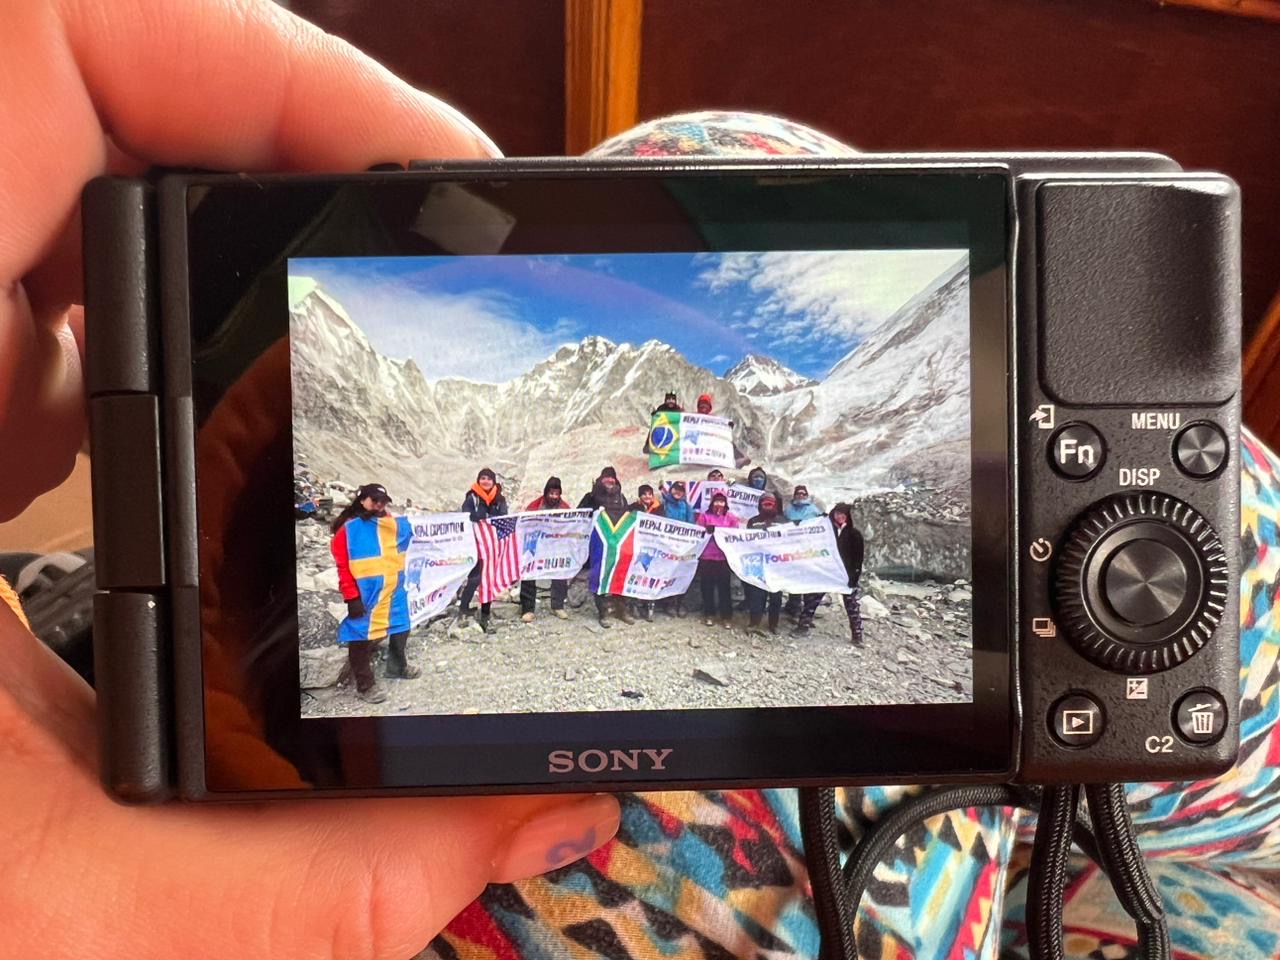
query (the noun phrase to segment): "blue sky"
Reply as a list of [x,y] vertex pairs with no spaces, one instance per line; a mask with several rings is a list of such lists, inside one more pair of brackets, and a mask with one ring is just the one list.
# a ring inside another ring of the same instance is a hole
[[430,381],[453,376],[499,383],[522,374],[563,345],[594,333],[620,343],[658,339],[670,344],[693,362],[721,374],[748,353],[767,354],[802,374],[821,379],[863,336],[967,254],[962,249],[902,251],[777,251],[765,253],[709,253],[293,259],[289,265],[290,276],[311,276],[343,306],[381,354],[400,359],[412,357]]

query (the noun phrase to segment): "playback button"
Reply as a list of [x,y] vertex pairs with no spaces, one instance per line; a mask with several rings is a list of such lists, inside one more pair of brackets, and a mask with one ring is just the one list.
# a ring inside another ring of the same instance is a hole
[[1050,710],[1049,720],[1051,733],[1059,743],[1069,747],[1080,747],[1092,745],[1101,738],[1104,728],[1104,719],[1101,707],[1090,697],[1080,694],[1072,694],[1057,701]]

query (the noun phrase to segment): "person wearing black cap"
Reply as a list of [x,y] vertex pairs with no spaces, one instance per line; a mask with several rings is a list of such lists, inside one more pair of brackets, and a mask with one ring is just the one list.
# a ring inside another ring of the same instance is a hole
[[[763,635],[761,624],[767,608],[769,634],[777,634],[781,614],[782,598],[782,591],[767,591],[752,584],[743,582],[749,614],[748,632]],[[758,513],[747,521],[745,527],[752,529],[767,528],[783,521],[778,509],[778,504],[773,494],[766,492],[759,500]]]
[[[473,523],[492,517],[505,516],[508,512],[508,506],[493,469],[486,467],[478,472],[476,481],[468,490],[459,511],[468,513]],[[471,614],[471,601],[481,580],[483,561],[477,561],[468,576],[459,598],[459,619],[466,620]],[[485,602],[480,607],[479,625],[485,633],[494,632],[490,622],[491,603]]]
[[[598,508],[604,513],[615,527],[629,510],[620,485],[615,480],[611,483],[609,477],[601,476],[596,482],[593,488],[593,499],[600,504]],[[636,622],[628,610],[626,600],[624,596],[595,594],[595,599],[598,621],[601,627],[612,628],[611,615],[622,623],[630,625]]]
[[637,500],[629,505],[628,509],[642,513],[646,513],[658,517],[664,517],[665,513],[662,501],[656,497],[654,489],[651,484],[641,484],[638,489],[638,495]]
[[[676,392],[669,391],[665,394],[663,402],[651,411],[651,417],[662,412],[672,412],[676,413],[683,412],[683,408],[679,404]],[[649,455],[652,451],[648,429],[646,432],[646,438],[642,450],[642,454]]]
[[[662,500],[656,496],[654,489],[650,484],[641,484],[638,489],[638,495],[637,500],[628,505],[628,509],[635,512],[647,514],[656,517],[664,517],[665,513]],[[649,622],[653,621],[654,617],[655,601],[642,601],[636,600],[632,605],[635,615]]]
[[[562,496],[562,488],[560,478],[551,475],[544,486],[542,495],[532,501],[525,507],[525,511],[552,510],[560,510],[570,508]],[[520,587],[521,620],[526,623],[532,622],[535,618],[534,612],[536,604],[537,580],[522,580]],[[569,580],[553,579],[551,583],[551,607],[553,615],[561,620],[568,619],[568,615],[564,608],[568,592]]]
[[664,396],[663,403],[654,408],[651,412],[651,415],[661,412],[683,412],[683,408],[679,405],[677,393],[674,391],[668,391]]
[[602,509],[604,504],[597,495],[598,485],[603,481],[604,489],[615,488],[621,491],[620,482],[616,470],[612,465],[603,467],[599,475],[593,483],[592,488],[581,500],[578,504],[578,509]]
[[390,516],[386,510],[391,499],[382,484],[361,485],[350,504],[331,523],[331,552],[337,566],[340,592],[347,606],[347,615],[339,625],[337,640],[347,648],[349,670],[355,680],[357,697],[372,704],[387,700],[387,692],[377,684],[372,667],[372,645],[388,637],[387,676],[413,680],[421,674],[421,669],[408,663],[406,648],[410,625],[403,561],[413,535],[407,518]]

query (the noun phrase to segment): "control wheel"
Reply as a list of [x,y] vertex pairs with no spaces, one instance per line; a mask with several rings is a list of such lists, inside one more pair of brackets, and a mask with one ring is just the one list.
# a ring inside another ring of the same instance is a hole
[[1207,520],[1182,501],[1162,493],[1124,493],[1104,499],[1081,514],[1069,530],[1058,556],[1053,585],[1058,623],[1081,654],[1103,667],[1130,674],[1152,673],[1171,668],[1191,657],[1209,640],[1225,611],[1229,571],[1220,538]]

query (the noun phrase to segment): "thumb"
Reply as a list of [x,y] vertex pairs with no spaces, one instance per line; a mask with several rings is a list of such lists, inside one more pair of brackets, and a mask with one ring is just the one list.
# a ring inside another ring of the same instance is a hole
[[[509,882],[540,874],[578,859],[610,840],[619,826],[619,805],[611,795],[580,797],[515,797],[310,801],[268,805],[255,816],[246,809],[182,810],[215,845],[197,854],[188,835],[182,844],[194,873],[221,888],[204,892],[194,903],[229,905],[227,912],[207,908],[197,918],[166,908],[136,919],[148,925],[145,942],[164,944],[166,955],[220,955],[277,960],[317,956],[395,960],[414,956],[491,882]],[[157,922],[174,928],[158,937]]]

